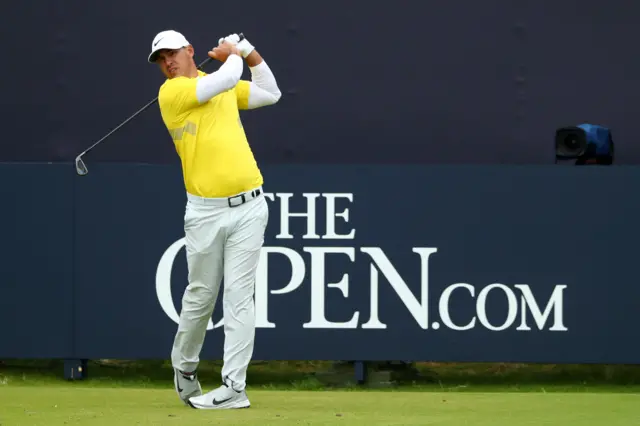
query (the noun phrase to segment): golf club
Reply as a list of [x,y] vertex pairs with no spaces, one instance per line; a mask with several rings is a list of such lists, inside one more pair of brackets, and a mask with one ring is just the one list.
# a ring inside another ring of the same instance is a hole
[[[158,101],[158,98],[156,97],[112,130],[88,148],[80,154],[75,158],[75,165],[76,171],[78,175],[83,176],[88,174],[88,169],[82,158],[86,154],[120,128],[138,115],[145,110]],[[209,57],[196,67],[200,70],[213,59]],[[244,35],[240,32],[239,35],[240,40],[244,40]]]

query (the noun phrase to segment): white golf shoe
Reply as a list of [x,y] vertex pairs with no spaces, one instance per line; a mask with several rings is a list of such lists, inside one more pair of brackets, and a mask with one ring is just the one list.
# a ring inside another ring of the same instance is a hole
[[199,409],[233,409],[248,408],[250,407],[250,403],[245,391],[238,392],[232,389],[225,384],[214,390],[206,394],[189,398],[188,403],[192,408]]
[[202,395],[202,389],[198,379],[196,372],[190,373],[186,373],[174,368],[174,384],[176,392],[185,405],[189,405],[188,402],[189,398]]

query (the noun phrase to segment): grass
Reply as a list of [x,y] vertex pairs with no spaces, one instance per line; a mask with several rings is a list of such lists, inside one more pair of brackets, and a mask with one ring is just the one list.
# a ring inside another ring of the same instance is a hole
[[[173,425],[189,423],[250,426],[255,425],[427,425],[450,426],[586,425],[628,426],[637,422],[640,403],[640,366],[598,366],[506,364],[450,364],[420,363],[416,365],[418,376],[386,389],[362,388],[347,381],[339,386],[329,386],[322,382],[317,372],[342,369],[347,377],[352,377],[349,365],[337,366],[324,362],[255,362],[250,366],[248,393],[252,403],[251,409],[234,411],[203,411],[190,409],[180,404],[173,389],[171,367],[167,361],[112,361],[90,362],[88,380],[73,382],[62,380],[62,361],[48,361],[6,361],[0,365],[0,425]],[[202,362],[201,379],[205,392],[218,385],[221,364],[217,362]]]
[[1,411],[0,422],[3,426],[16,425],[173,425],[183,424],[223,425],[368,425],[510,426],[527,425],[588,425],[627,426],[638,418],[638,397],[634,395],[600,394],[553,394],[483,393],[347,392],[342,391],[320,392],[255,390],[249,393],[253,405],[249,410],[226,411],[203,411],[190,409],[178,403],[172,390],[148,389],[103,389],[68,386],[0,388]]

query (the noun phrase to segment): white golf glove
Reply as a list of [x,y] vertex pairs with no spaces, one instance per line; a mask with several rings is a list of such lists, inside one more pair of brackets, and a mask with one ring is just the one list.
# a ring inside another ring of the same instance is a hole
[[246,38],[240,41],[240,37],[236,34],[232,34],[224,38],[219,38],[219,45],[226,41],[234,45],[238,49],[241,54],[243,58],[246,58],[255,48]]

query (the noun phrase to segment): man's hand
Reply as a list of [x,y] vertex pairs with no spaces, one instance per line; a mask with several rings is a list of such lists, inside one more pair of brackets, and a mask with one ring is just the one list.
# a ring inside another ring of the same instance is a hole
[[231,43],[224,41],[212,50],[208,52],[208,56],[212,58],[220,61],[225,62],[230,55],[235,54],[241,56],[239,49]]
[[232,34],[224,38],[219,38],[219,45],[220,45],[226,42],[236,46],[242,57],[245,58],[252,52],[256,49],[246,38],[241,41],[238,34]]

